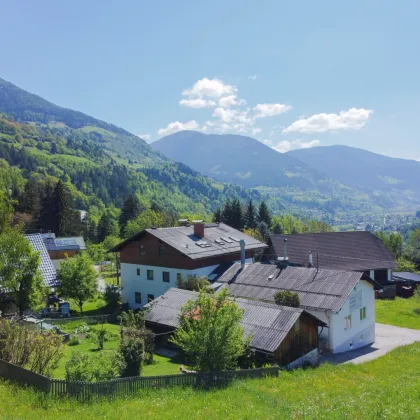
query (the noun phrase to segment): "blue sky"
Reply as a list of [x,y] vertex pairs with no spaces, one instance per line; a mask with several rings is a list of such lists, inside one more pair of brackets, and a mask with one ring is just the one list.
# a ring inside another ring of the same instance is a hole
[[383,0],[345,1],[215,0],[211,2],[198,0],[110,1],[0,0],[2,52],[0,63],[0,76],[57,104],[78,110],[142,135],[150,141],[183,128],[199,129],[208,132],[233,132],[251,135],[280,151],[319,145],[344,144],[398,157],[420,159],[420,139],[417,120],[420,114],[419,50],[420,40],[420,2],[405,0],[398,2]]

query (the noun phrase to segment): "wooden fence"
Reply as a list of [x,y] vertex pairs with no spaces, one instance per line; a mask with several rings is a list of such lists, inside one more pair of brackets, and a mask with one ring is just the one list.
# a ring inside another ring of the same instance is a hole
[[248,378],[260,378],[268,376],[278,376],[280,368],[274,367],[232,371],[212,372],[188,374],[182,374],[159,376],[132,377],[92,383],[51,379],[41,375],[36,374],[25,369],[0,360],[0,377],[26,385],[30,385],[41,391],[46,392],[55,397],[72,397],[82,402],[89,401],[105,397],[109,399],[126,396],[137,393],[140,394],[142,390],[163,388],[175,386],[206,388],[225,386],[229,384],[235,379]]

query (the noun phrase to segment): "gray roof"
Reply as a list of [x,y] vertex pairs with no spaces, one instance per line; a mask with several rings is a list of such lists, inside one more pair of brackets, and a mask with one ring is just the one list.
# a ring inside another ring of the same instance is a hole
[[420,283],[420,274],[413,273],[409,272],[394,272],[393,275],[393,279],[396,280],[403,280],[407,281],[418,282]]
[[48,251],[69,251],[73,250],[77,251],[82,250],[86,250],[86,245],[83,237],[76,237],[56,238],[54,234],[54,236],[43,235],[44,243]]
[[353,232],[339,232],[311,233],[288,235],[271,235],[270,239],[275,255],[271,256],[273,259],[284,256],[284,239],[287,239],[288,255],[290,262],[306,266],[308,262],[309,251],[313,253],[313,263],[316,264],[318,253],[319,268],[340,269],[355,271],[366,271],[372,269],[389,269],[396,268],[397,264],[391,253],[387,249],[382,241],[373,234],[366,231],[355,231]]
[[299,293],[300,307],[311,310],[324,310],[339,311],[353,289],[362,277],[364,273],[353,271],[321,269],[317,272],[317,268],[291,267],[281,270],[276,265],[266,264],[247,264],[242,271],[240,264],[235,264],[218,279],[218,282],[226,283],[231,295],[265,301],[274,302],[274,296],[280,290],[289,290]]
[[28,234],[24,236],[29,240],[29,241],[34,249],[40,252],[40,264],[39,268],[42,274],[44,281],[45,286],[50,287],[56,287],[58,284],[57,276],[55,268],[52,263],[51,259],[48,253],[43,240],[41,234]]
[[[245,299],[235,299],[236,304],[244,311],[243,319],[241,323],[244,329],[245,336],[252,336],[251,346],[258,350],[271,353],[275,351],[278,347],[304,311],[298,308],[293,308]],[[146,321],[175,328],[178,326],[182,306],[189,301],[197,298],[198,293],[186,290],[171,288],[166,293],[147,305],[150,309],[146,314]],[[326,324],[314,317],[322,326]]]
[[110,250],[108,252],[119,252],[125,245],[138,239],[146,232],[156,237],[165,243],[174,248],[191,259],[200,259],[238,252],[240,251],[240,246],[239,242],[241,239],[245,240],[246,246],[246,250],[261,250],[268,247],[267,245],[229,226],[222,223],[214,223],[205,225],[204,232],[204,239],[194,236],[194,226],[185,226],[147,229],[129,238]]

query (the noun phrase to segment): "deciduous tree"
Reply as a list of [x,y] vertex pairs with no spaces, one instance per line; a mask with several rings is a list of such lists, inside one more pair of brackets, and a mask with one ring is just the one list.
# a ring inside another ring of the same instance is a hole
[[179,346],[187,355],[196,369],[200,371],[218,371],[236,369],[239,357],[244,354],[246,342],[241,321],[243,317],[243,312],[233,300],[229,298],[227,290],[225,289],[215,295],[211,295],[200,292],[196,299],[188,302],[182,309],[180,317],[180,324],[171,341]]
[[60,291],[62,295],[74,300],[79,308],[81,313],[83,313],[83,304],[87,301],[92,299],[97,295],[98,287],[98,274],[94,267],[92,262],[87,253],[81,253],[71,258],[67,258],[61,262],[60,266],[57,272],[60,279]]

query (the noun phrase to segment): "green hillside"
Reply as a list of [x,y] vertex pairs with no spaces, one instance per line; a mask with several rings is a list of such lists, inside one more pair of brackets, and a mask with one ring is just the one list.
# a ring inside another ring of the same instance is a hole
[[[261,199],[261,195],[255,191],[249,191],[235,185],[225,184],[204,176],[180,163],[174,163],[153,149],[143,140],[123,129],[76,111],[57,106],[36,95],[29,93],[0,78],[0,157],[6,160],[9,164],[20,168],[24,178],[39,177],[44,178],[49,176],[72,183],[77,206],[82,209],[88,209],[89,205],[121,207],[124,199],[131,193],[137,193],[144,204],[154,203],[172,212],[183,212],[208,213],[219,207],[227,198],[238,197],[244,199],[252,198],[257,201]],[[273,204],[276,209],[280,206]]]
[[0,157],[10,164],[19,168],[22,176],[27,179],[36,177],[43,179],[51,177],[71,183],[74,187],[73,192],[78,208],[87,209],[92,205],[121,207],[124,200],[130,193],[137,193],[145,204],[153,202],[166,209],[175,212],[187,212],[208,213],[222,204],[227,197],[237,196],[245,199],[250,197],[259,200],[259,193],[249,192],[237,186],[220,183],[199,174],[182,164],[174,164],[164,159],[158,161],[154,159],[151,164],[129,165],[127,159],[122,156],[116,158],[110,153],[103,149],[101,141],[92,139],[92,133],[98,131],[53,127],[44,124],[20,123],[5,115],[0,115]]

